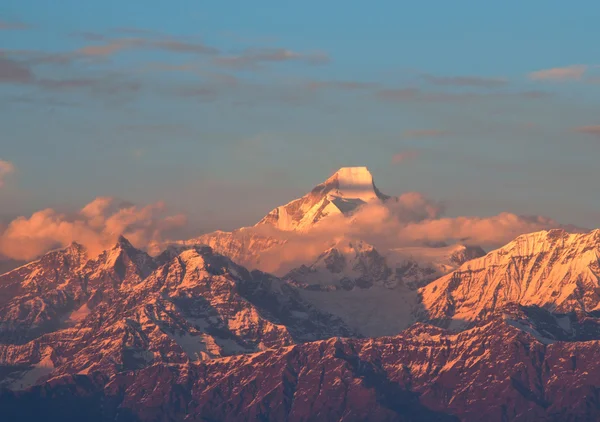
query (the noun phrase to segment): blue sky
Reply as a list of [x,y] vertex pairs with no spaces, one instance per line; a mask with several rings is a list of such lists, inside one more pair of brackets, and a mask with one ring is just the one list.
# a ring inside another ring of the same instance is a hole
[[142,1],[6,0],[0,3],[0,159],[11,165],[0,166],[0,218],[5,221],[48,207],[70,213],[102,195],[142,204],[164,200],[172,211],[188,214],[192,232],[252,224],[272,208],[302,194],[343,165],[367,165],[381,190],[392,195],[414,190],[445,203],[448,215],[492,215],[503,211],[550,216],[558,221],[588,227],[600,227],[599,160],[600,136],[600,72],[595,45],[600,36],[598,2],[520,1],[486,2],[477,1],[365,2],[293,2]]

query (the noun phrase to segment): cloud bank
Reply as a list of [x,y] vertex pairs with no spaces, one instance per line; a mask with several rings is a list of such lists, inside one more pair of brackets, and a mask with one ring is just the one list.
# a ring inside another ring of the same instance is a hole
[[164,215],[164,204],[160,202],[142,207],[128,204],[118,204],[113,197],[98,197],[73,215],[62,214],[52,209],[38,211],[29,217],[20,217],[12,221],[0,234],[0,255],[17,260],[31,260],[52,249],[68,246],[71,242],[75,241],[86,246],[92,256],[107,248],[112,247],[120,235],[127,237],[134,246],[145,249],[152,253],[158,252],[158,245],[162,243],[164,235],[175,229],[182,227],[186,222],[185,215]]
[[481,246],[489,250],[502,246],[522,234],[561,227],[570,231],[583,231],[575,227],[562,225],[552,219],[542,216],[528,216],[505,212],[494,216],[484,217],[469,216],[449,217],[444,216],[445,209],[442,203],[432,200],[417,192],[410,192],[390,199],[383,203],[371,203],[363,206],[351,217],[337,216],[328,218],[309,231],[302,234],[278,231],[269,227],[260,226],[252,228],[257,234],[277,238],[284,241],[283,245],[268,250],[262,254],[258,266],[262,270],[281,275],[302,264],[309,265],[325,250],[339,243],[361,240],[370,244],[383,253],[390,249],[408,247],[458,243]]
[[[527,216],[506,212],[490,217],[463,216],[447,218],[444,205],[417,192],[408,192],[383,202],[369,203],[361,207],[351,216],[332,216],[315,225],[310,231],[301,233],[280,231],[268,225],[255,226],[237,233],[246,236],[251,233],[279,240],[278,245],[260,254],[260,262],[239,262],[244,265],[281,275],[302,264],[310,265],[322,252],[340,242],[361,240],[373,245],[382,252],[390,249],[402,247],[460,243],[480,246],[490,249],[502,246],[521,234],[555,228],[563,228],[573,231],[581,231],[576,228],[564,226],[549,218],[541,216]],[[93,256],[113,246],[119,235],[124,235],[137,247],[147,250],[150,254],[157,254],[172,241],[174,234],[185,226],[186,218],[182,215],[165,215],[164,204],[160,202],[142,207],[129,204],[120,204],[110,197],[99,197],[72,215],[60,213],[52,209],[38,211],[29,217],[20,217],[12,221],[3,231],[0,227],[0,256],[17,260],[31,260],[50,250],[68,245],[74,241],[84,244]]]

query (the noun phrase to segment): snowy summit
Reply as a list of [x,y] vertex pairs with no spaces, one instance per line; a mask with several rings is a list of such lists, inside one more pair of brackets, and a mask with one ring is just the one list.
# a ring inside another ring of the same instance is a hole
[[275,208],[257,224],[270,224],[281,230],[288,231],[300,231],[308,229],[326,217],[341,214],[348,215],[361,205],[376,200],[382,201],[390,197],[381,193],[374,184],[373,176],[366,167],[342,167],[324,182],[315,187],[310,193],[285,205]]

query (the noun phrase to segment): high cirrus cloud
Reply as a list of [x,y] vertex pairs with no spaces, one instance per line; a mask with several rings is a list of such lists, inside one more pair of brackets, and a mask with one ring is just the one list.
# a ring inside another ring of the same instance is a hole
[[135,246],[155,252],[156,245],[161,243],[164,235],[170,231],[181,227],[187,222],[183,215],[164,216],[164,204],[160,202],[142,207],[129,204],[120,204],[111,197],[98,197],[74,215],[63,214],[51,209],[38,211],[29,217],[20,217],[10,222],[0,235],[0,255],[19,260],[28,260],[33,259],[52,249],[66,246],[75,241],[86,246],[92,256],[112,246],[120,235],[124,235]]
[[533,80],[564,81],[573,80],[580,80],[584,75],[588,69],[588,65],[570,65],[572,66],[561,67],[541,70],[529,73],[529,78]]

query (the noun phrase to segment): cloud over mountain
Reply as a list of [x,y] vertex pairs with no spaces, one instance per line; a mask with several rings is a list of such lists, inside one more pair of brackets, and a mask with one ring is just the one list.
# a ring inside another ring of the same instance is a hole
[[73,215],[64,214],[52,209],[47,209],[36,212],[30,217],[19,217],[12,221],[0,234],[0,254],[12,259],[27,260],[32,259],[54,248],[67,246],[74,241],[84,244],[92,254],[98,253],[113,244],[120,235],[124,235],[136,246],[151,250],[162,239],[164,234],[185,224],[186,220],[183,215],[164,215],[164,203],[160,202],[142,207],[129,204],[120,204],[112,197],[98,197]]
[[[552,219],[542,216],[526,216],[505,212],[489,217],[468,216],[446,217],[444,204],[417,192],[408,192],[396,197],[387,197],[383,200],[367,202],[348,214],[331,215],[304,231],[282,231],[271,225],[259,225],[244,229],[248,233],[253,232],[262,237],[278,239],[278,248],[261,253],[261,269],[277,273],[312,260],[337,241],[344,240],[361,240],[383,250],[403,247],[458,242],[492,248],[502,245],[520,234],[554,228],[578,229],[564,226]],[[160,202],[142,207],[120,203],[109,197],[98,197],[74,214],[64,214],[52,209],[38,211],[29,217],[20,217],[10,222],[0,234],[0,256],[21,260],[32,259],[54,248],[66,246],[74,241],[84,244],[93,253],[97,253],[113,244],[119,235],[124,235],[137,247],[146,249],[151,253],[158,253],[168,242],[176,237],[175,232],[186,224],[186,217],[182,215],[165,215],[165,204]]]
[[466,216],[448,217],[444,215],[445,209],[443,203],[433,200],[418,192],[409,192],[396,197],[392,197],[382,202],[376,201],[365,204],[349,216],[341,215],[331,216],[304,232],[282,232],[272,227],[258,226],[249,229],[260,235],[282,240],[281,245],[261,254],[260,269],[277,273],[284,273],[288,270],[315,259],[326,249],[340,241],[364,241],[381,250],[415,246],[461,243],[481,246],[489,249],[501,246],[519,235],[546,229],[561,228],[573,231],[581,231],[577,228],[565,226],[550,218],[542,216],[528,216],[505,212],[490,217]]

